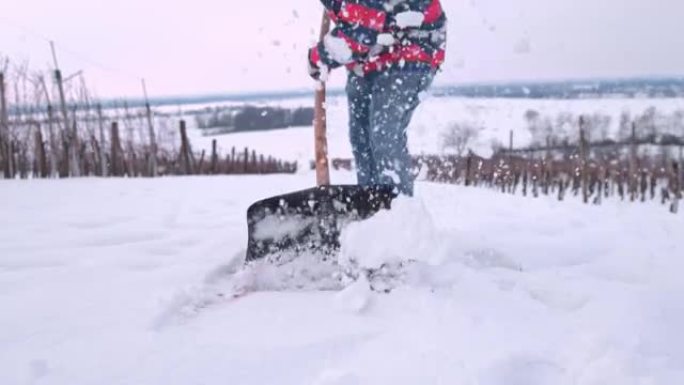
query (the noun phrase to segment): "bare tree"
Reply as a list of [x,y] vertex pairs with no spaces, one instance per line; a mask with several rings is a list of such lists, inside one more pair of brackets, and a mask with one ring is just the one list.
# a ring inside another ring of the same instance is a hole
[[669,116],[667,118],[666,132],[671,135],[679,137],[684,138],[684,109],[678,109]]
[[542,116],[537,110],[526,110],[524,117],[529,131],[532,137],[532,145],[541,145],[547,142],[547,139],[551,137],[553,133],[553,125],[550,118]]
[[604,141],[608,139],[610,135],[610,127],[612,119],[609,115],[599,113],[595,113],[590,115],[583,115],[584,125],[584,129],[586,130],[587,140],[591,141],[594,140]]
[[653,105],[644,111],[644,113],[637,117],[636,120],[637,136],[640,137],[646,136],[647,137],[653,137],[657,136],[658,132],[657,122],[658,114],[657,110]]
[[490,141],[490,149],[491,147],[492,154],[496,154],[500,152],[505,149],[505,145],[504,144],[501,140],[495,138]]
[[473,124],[468,122],[454,122],[449,127],[441,136],[443,150],[447,151],[451,150],[455,152],[457,156],[462,156],[471,142],[477,139],[481,130],[480,128]]
[[557,116],[555,121],[555,125],[553,131],[549,136],[549,140],[551,145],[556,145],[563,142],[569,141],[571,136],[575,135],[578,131],[578,119],[573,113],[567,112],[560,112]]
[[623,111],[620,116],[620,119],[618,133],[618,140],[623,141],[630,139],[632,135],[632,119],[631,115],[629,111]]

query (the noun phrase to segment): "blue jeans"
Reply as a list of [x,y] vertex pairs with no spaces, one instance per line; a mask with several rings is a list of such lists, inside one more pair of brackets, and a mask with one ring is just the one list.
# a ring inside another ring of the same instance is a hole
[[413,162],[408,150],[407,129],[415,110],[420,103],[419,94],[427,90],[432,82],[434,75],[433,71],[422,70],[403,71],[398,69],[362,76],[349,72],[346,89],[349,105],[349,118],[350,138],[357,171],[357,181],[359,185],[393,184],[399,194],[413,196],[414,185]]

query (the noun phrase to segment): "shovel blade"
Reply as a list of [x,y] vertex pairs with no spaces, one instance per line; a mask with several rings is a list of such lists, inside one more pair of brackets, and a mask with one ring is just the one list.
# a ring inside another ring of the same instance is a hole
[[394,186],[388,185],[361,186],[355,185],[325,185],[265,199],[254,203],[248,210],[247,216],[248,224],[248,243],[246,261],[249,262],[271,256],[294,253],[309,252],[329,254],[339,249],[339,238],[342,228],[348,223],[369,218],[381,210],[390,209],[392,201],[397,197]]

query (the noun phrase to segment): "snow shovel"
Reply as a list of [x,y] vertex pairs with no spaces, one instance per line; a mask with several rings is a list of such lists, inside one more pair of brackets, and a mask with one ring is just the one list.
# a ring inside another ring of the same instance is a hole
[[[248,228],[248,244],[246,256],[247,263],[269,257],[277,259],[286,254],[290,256],[305,253],[315,253],[324,257],[336,252],[340,246],[339,236],[344,226],[354,221],[365,220],[381,210],[390,208],[392,200],[397,197],[394,186],[388,185],[361,186],[357,185],[331,185],[330,180],[326,133],[327,127],[325,105],[326,93],[325,83],[320,81],[315,94],[315,113],[314,120],[316,187],[258,201],[249,207],[247,214]],[[329,31],[330,21],[324,12],[320,36],[321,40]]]

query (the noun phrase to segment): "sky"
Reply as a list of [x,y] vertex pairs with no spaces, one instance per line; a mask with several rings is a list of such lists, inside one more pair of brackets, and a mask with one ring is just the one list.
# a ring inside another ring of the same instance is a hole
[[[55,41],[59,65],[66,76],[81,71],[94,94],[101,97],[138,96],[142,94],[140,78],[145,78],[151,96],[192,95],[211,93],[246,93],[314,88],[306,72],[306,50],[317,38],[322,6],[317,0],[197,0],[181,2],[176,0],[4,0],[3,11],[0,15],[0,54],[11,59],[13,63],[27,63],[33,71],[48,71],[54,67],[48,41]],[[684,34],[680,28],[684,7],[682,0],[441,0],[449,18],[449,44],[444,69],[437,79],[436,85],[509,81],[550,80],[607,77],[684,75]],[[336,71],[330,82],[330,87],[342,87],[345,78],[344,71]]]

